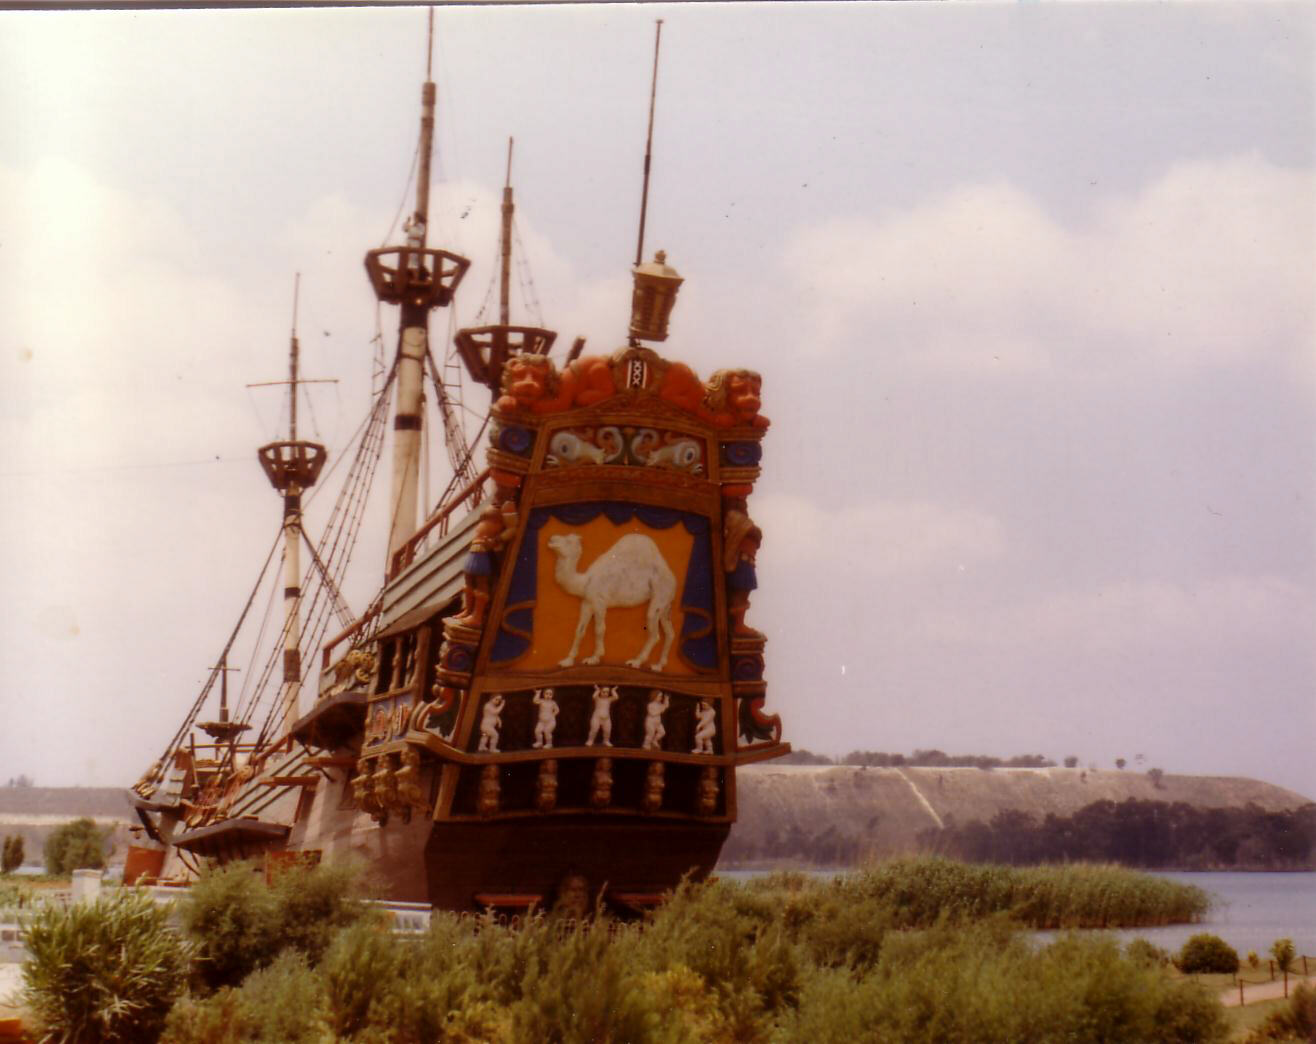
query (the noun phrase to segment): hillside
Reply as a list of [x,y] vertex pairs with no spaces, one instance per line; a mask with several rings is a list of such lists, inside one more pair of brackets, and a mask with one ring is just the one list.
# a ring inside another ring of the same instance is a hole
[[920,849],[919,835],[929,829],[978,821],[986,823],[1001,811],[1016,810],[1041,818],[1049,814],[1066,817],[1095,802],[1136,800],[1186,804],[1199,808],[1241,807],[1253,804],[1268,812],[1292,811],[1310,803],[1304,796],[1264,782],[1244,778],[1164,775],[1158,788],[1144,773],[1072,769],[878,768],[762,764],[741,769],[737,775],[739,819],[723,852],[723,865],[789,861],[808,851],[814,863],[843,865],[868,856],[888,856]]
[[24,838],[25,864],[41,863],[45,838],[58,826],[70,820],[82,817],[93,818],[101,827],[113,827],[111,839],[115,847],[110,861],[121,861],[130,841],[129,827],[138,823],[124,788],[0,787],[0,836],[19,835]]

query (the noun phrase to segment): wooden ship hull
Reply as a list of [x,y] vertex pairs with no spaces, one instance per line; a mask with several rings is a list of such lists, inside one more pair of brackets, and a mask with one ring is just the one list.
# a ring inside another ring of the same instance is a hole
[[[585,892],[623,913],[652,903],[686,876],[707,876],[736,817],[736,766],[786,753],[777,717],[764,715],[764,636],[746,623],[760,532],[747,513],[768,422],[759,412],[760,376],[745,370],[722,371],[705,380],[643,343],[663,341],[679,278],[662,257],[636,266],[633,316],[626,345],[606,356],[551,359],[554,332],[502,322],[458,333],[455,347],[474,380],[493,389],[485,467],[416,526],[413,434],[419,434],[428,312],[451,301],[466,260],[423,245],[427,189],[408,246],[370,251],[365,264],[379,298],[400,308],[393,503],[389,575],[371,607],[303,660],[303,582],[296,571],[301,493],[316,481],[324,449],[296,440],[297,339],[290,364],[294,403],[291,438],[261,450],[266,473],[284,498],[288,566],[281,703],[274,729],[228,717],[223,657],[208,687],[222,690],[218,721],[195,723],[205,691],[190,719],[210,740],[179,736],[131,792],[146,836],[130,855],[127,874],[185,881],[216,860],[252,859],[270,867],[289,862],[359,858],[385,898],[453,909],[546,907],[568,891]],[[303,714],[298,695],[307,681],[316,692]],[[432,84],[422,98],[432,126]],[[509,225],[510,189],[505,191],[504,230]]]

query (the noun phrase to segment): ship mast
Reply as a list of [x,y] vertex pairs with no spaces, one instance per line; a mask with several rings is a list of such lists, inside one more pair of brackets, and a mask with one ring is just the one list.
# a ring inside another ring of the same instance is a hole
[[301,585],[300,551],[302,518],[301,494],[316,483],[326,458],[325,446],[297,438],[297,405],[298,385],[307,382],[298,377],[299,345],[297,334],[297,303],[300,275],[295,277],[292,328],[290,336],[288,385],[290,394],[289,439],[262,446],[258,452],[261,464],[273,486],[283,496],[284,568],[284,597],[285,613],[281,717],[285,730],[298,718],[298,700],[301,683],[300,643],[301,639],[300,613]]
[[[447,251],[428,249],[429,193],[435,118],[436,88],[431,78],[431,62],[427,51],[427,77],[422,86],[419,158],[415,210],[404,225],[406,244],[369,251],[364,262],[376,293],[381,302],[399,305],[399,335],[396,362],[397,389],[395,402],[393,467],[390,505],[391,511],[388,562],[416,531],[423,419],[423,390],[424,362],[429,351],[428,320],[430,310],[448,304],[470,261]],[[432,48],[433,10],[429,12],[430,52]]]

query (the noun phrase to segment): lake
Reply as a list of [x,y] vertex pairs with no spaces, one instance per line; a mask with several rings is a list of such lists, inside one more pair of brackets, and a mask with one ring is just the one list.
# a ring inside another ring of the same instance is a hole
[[1200,932],[1210,932],[1223,938],[1244,957],[1250,949],[1264,957],[1271,944],[1280,937],[1292,938],[1298,953],[1316,957],[1316,872],[1273,873],[1211,872],[1159,872],[1156,876],[1200,887],[1211,895],[1214,903],[1205,920],[1197,924],[1123,930],[1117,934],[1125,938],[1142,937],[1170,951],[1177,950],[1190,935]]
[[[1298,953],[1316,957],[1316,872],[1273,873],[1213,872],[1155,872],[1154,876],[1197,886],[1211,895],[1213,905],[1205,920],[1199,923],[1120,930],[1114,934],[1121,938],[1144,938],[1167,950],[1176,951],[1190,935],[1209,931],[1223,938],[1244,958],[1250,949],[1264,956],[1273,942],[1280,937],[1291,937]],[[769,872],[752,870],[717,870],[717,876],[731,880],[747,880]],[[820,876],[834,876],[846,870],[807,871]]]

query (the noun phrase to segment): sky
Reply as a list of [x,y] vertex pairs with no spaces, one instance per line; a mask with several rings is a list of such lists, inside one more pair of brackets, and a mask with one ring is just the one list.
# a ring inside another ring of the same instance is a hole
[[[865,750],[1076,756],[1083,765],[1259,777],[1316,798],[1316,540],[1314,21],[1310,4],[843,4],[449,7],[437,11],[434,68],[440,97],[430,240],[475,260],[450,314],[435,313],[433,335],[478,321],[489,293],[509,135],[519,234],[513,314],[606,353],[625,341],[656,18],[664,19],[646,252],[660,247],[685,278],[664,352],[707,374],[726,365],[759,369],[771,428],[751,512],[765,532],[750,622],[768,633],[769,700],[793,745],[832,755]],[[295,272],[304,375],[338,380],[308,389],[301,431],[340,453],[368,407],[377,332],[392,350],[396,316],[377,312],[360,257],[387,240],[407,193],[425,65],[425,14],[398,7],[357,9],[0,12],[0,703],[0,779],[25,773],[45,785],[127,785],[159,754],[205,679],[276,535],[281,510],[253,455],[287,423],[279,389],[246,387],[285,376]],[[359,612],[381,575],[384,537],[377,517],[366,527],[347,598]],[[436,451],[428,503],[447,480]],[[312,529],[328,507],[329,493],[307,507]],[[483,411],[488,393],[466,387],[467,407]]]

